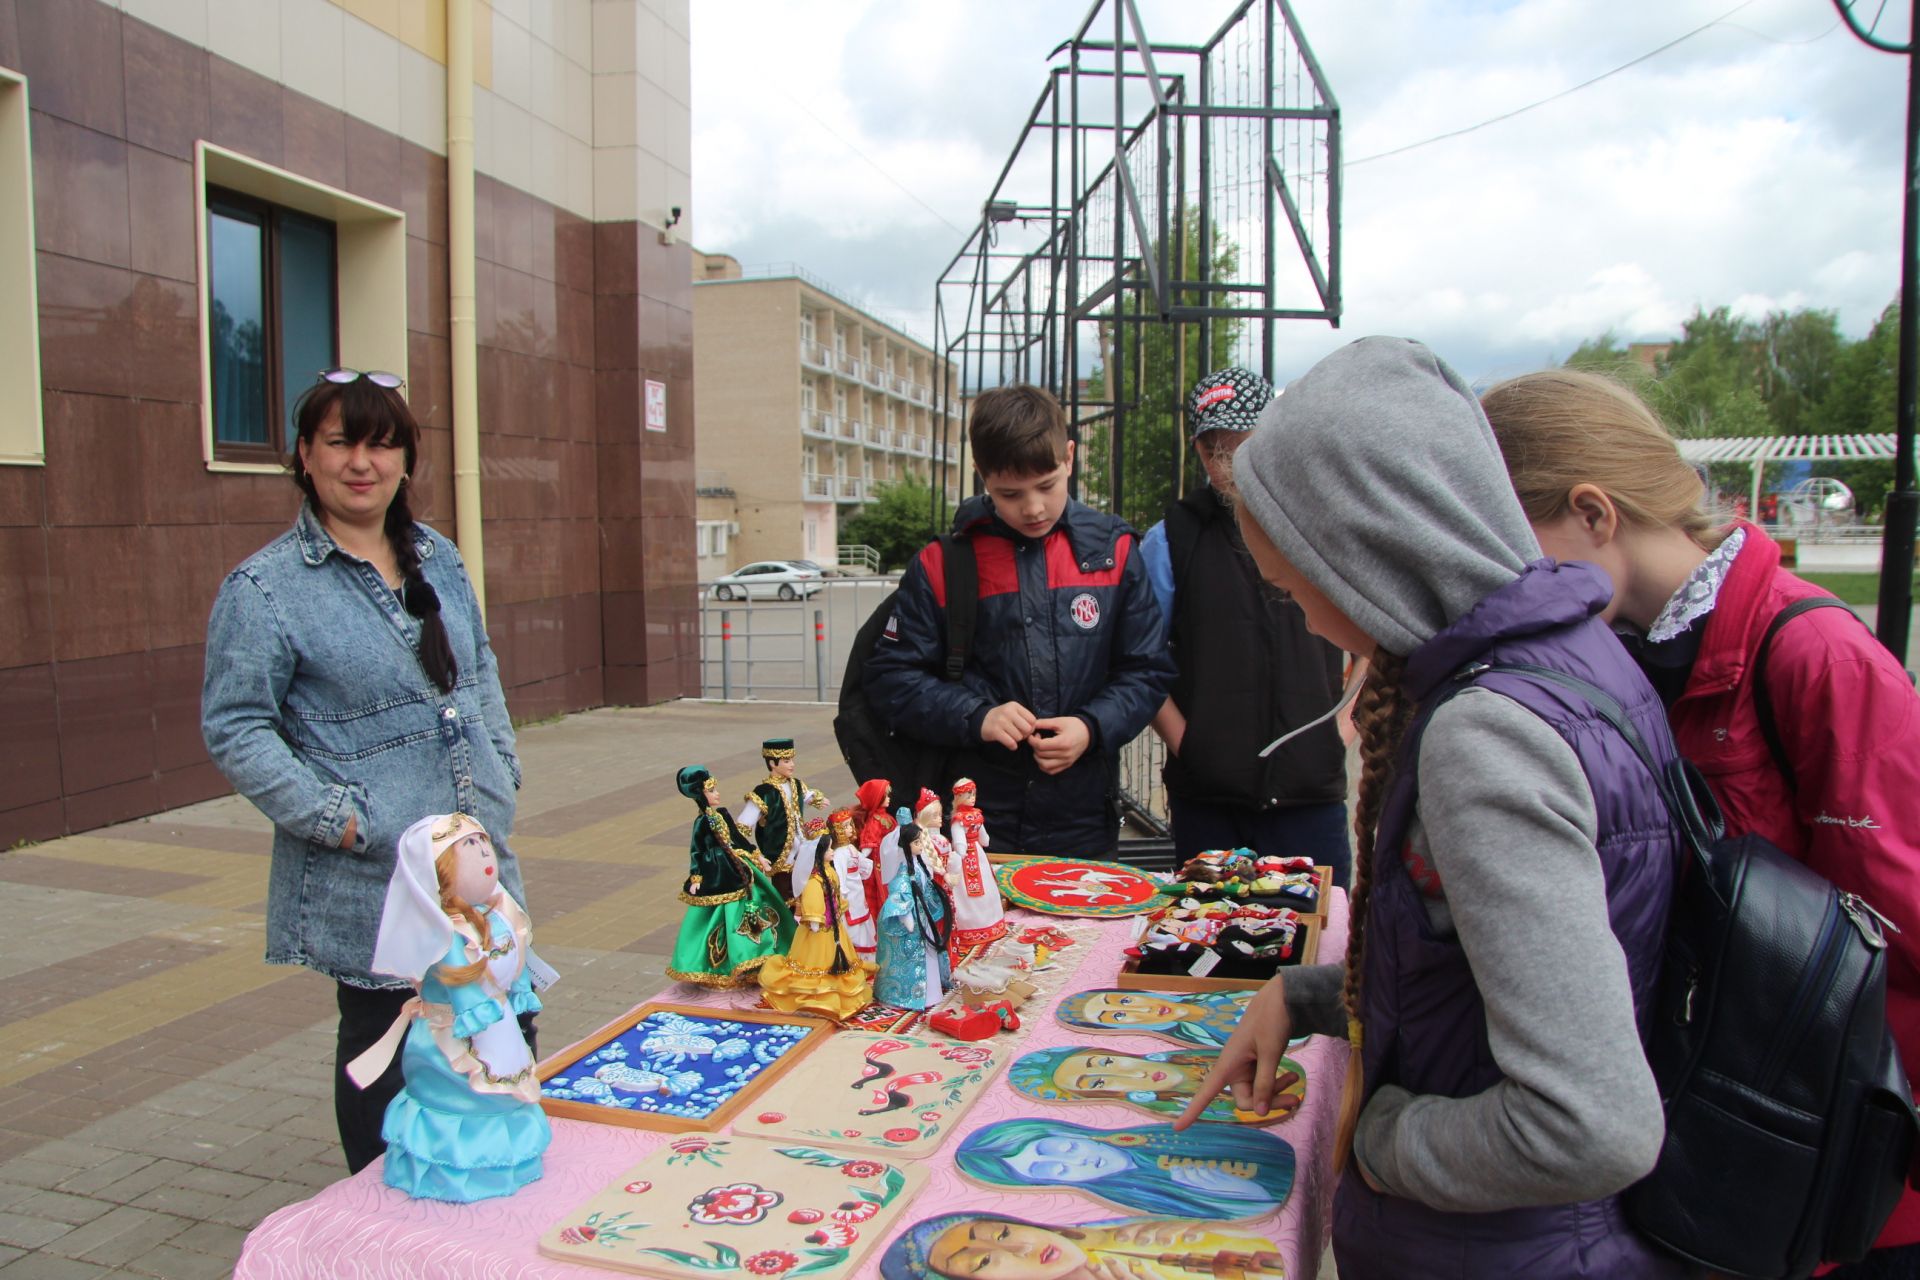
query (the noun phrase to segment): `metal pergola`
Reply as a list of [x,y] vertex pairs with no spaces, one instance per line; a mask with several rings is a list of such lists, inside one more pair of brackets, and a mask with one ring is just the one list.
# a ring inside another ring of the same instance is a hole
[[[945,410],[980,389],[1019,380],[1046,386],[1065,404],[1081,451],[1104,451],[1107,492],[1079,496],[1117,510],[1127,485],[1123,454],[1131,414],[1141,410],[1142,373],[1114,355],[1145,348],[1140,336],[1156,326],[1170,328],[1180,356],[1174,381],[1183,392],[1218,346],[1215,325],[1231,325],[1233,360],[1273,377],[1276,321],[1340,321],[1340,110],[1287,0],[1240,0],[1219,26],[1193,44],[1149,38],[1134,0],[1096,0],[1070,37],[1054,50],[1043,88],[963,247],[936,283],[934,346],[950,365],[938,388],[943,436],[960,419]],[[1090,396],[1082,379],[1096,365],[1105,370],[1103,394]],[[962,445],[949,465],[971,468]],[[1170,466],[1182,466],[1178,430]]]
[[1890,433],[1812,436],[1766,436],[1680,439],[1676,442],[1682,457],[1688,462],[1703,464],[1740,464],[1752,467],[1751,513],[1759,512],[1764,465],[1770,463],[1804,460],[1845,462],[1891,460],[1896,456],[1897,436]]

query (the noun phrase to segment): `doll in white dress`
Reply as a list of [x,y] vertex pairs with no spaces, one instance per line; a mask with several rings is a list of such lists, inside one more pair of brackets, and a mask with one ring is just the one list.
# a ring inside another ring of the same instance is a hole
[[989,841],[982,812],[975,804],[977,789],[971,780],[963,777],[954,783],[954,810],[950,829],[951,843],[943,885],[952,901],[953,929],[950,941],[951,953],[956,963],[968,950],[997,940],[1006,934],[1008,927],[999,888],[987,853]]
[[874,897],[867,888],[877,873],[874,855],[858,846],[853,810],[844,809],[834,812],[829,819],[833,845],[828,856],[843,910],[846,935],[862,961],[875,961],[877,942],[877,923],[871,904]]

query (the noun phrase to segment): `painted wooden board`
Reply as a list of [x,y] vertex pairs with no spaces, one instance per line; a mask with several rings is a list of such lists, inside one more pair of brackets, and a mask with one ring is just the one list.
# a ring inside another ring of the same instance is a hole
[[905,1035],[841,1031],[809,1058],[807,1070],[787,1078],[764,1095],[752,1112],[741,1116],[736,1133],[901,1157],[928,1155],[938,1148],[963,1113],[975,1102],[1004,1058],[1004,1051],[991,1042],[963,1043]]
[[1244,989],[1176,995],[1116,988],[1102,988],[1069,994],[1056,1005],[1055,1016],[1060,1023],[1084,1031],[1151,1035],[1176,1044],[1216,1050],[1224,1047],[1256,992]]
[[688,1135],[666,1144],[556,1223],[539,1239],[539,1251],[555,1258],[675,1280],[747,1280],[751,1277],[813,1277],[831,1280],[851,1274],[872,1248],[889,1234],[927,1175],[926,1170],[892,1160],[830,1152],[815,1147],[750,1139]]
[[1132,1280],[1199,1280],[1206,1277],[1231,1277],[1235,1280],[1285,1280],[1284,1254],[1274,1241],[1223,1221],[1185,1218],[1141,1217],[1066,1225],[973,1211],[939,1215],[916,1222],[890,1242],[880,1262],[881,1280],[938,1280],[943,1277],[1128,1277]]
[[737,1112],[829,1036],[832,1024],[815,1019],[749,1010],[721,1010],[659,1002],[645,1004],[579,1042],[542,1061],[537,1072],[542,1083],[542,1108],[553,1116],[672,1132],[710,1131],[725,1126]]
[[[1124,1103],[1158,1118],[1170,1120],[1182,1112],[1218,1058],[1218,1050],[1187,1049],[1139,1054],[1112,1052],[1092,1046],[1067,1045],[1028,1052],[1014,1060],[1009,1069],[1009,1085],[1024,1096],[1048,1103]],[[1202,1111],[1202,1120],[1261,1125],[1276,1123],[1291,1117],[1305,1098],[1305,1071],[1296,1060],[1282,1057],[1279,1072],[1284,1083],[1271,1111],[1261,1114],[1239,1111],[1224,1091]]]
[[1116,917],[1138,914],[1161,907],[1158,885],[1146,875],[1121,863],[1051,858],[1030,858],[998,864],[994,870],[1008,904],[1044,913],[1069,916]]
[[1197,1125],[1179,1133],[1166,1124],[1107,1130],[1071,1124],[1049,1118],[1019,1117],[984,1126],[968,1134],[955,1153],[956,1168],[972,1183],[999,1192],[1068,1190],[1129,1212],[1241,1220],[1276,1213],[1286,1201],[1294,1183],[1295,1157],[1291,1144],[1269,1132],[1242,1126]]

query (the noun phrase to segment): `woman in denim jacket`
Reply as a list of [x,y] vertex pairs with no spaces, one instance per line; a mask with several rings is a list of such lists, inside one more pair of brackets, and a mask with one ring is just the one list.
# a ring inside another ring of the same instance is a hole
[[527,901],[510,840],[520,773],[496,663],[470,581],[454,544],[411,517],[407,485],[416,463],[419,429],[392,375],[336,370],[322,376],[294,409],[298,441],[291,472],[306,498],[292,529],[250,557],[227,577],[214,604],[208,633],[201,727],[212,758],[233,786],[275,822],[267,915],[267,963],[305,965],[337,981],[340,1014],[335,1091],[336,1115],[349,1168],[356,1172],[382,1152],[381,1120],[401,1082],[398,1065],[363,1092],[346,1079],[343,1067],[383,1033],[413,991],[368,969],[400,834],[430,812],[471,814],[494,836],[501,882],[518,901]]

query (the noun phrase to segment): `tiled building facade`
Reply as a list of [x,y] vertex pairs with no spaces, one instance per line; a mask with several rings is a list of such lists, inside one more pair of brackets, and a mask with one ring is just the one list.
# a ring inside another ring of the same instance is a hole
[[739,262],[724,254],[695,254],[696,395],[700,413],[698,464],[701,472],[702,580],[753,560],[798,559],[835,564],[841,523],[874,498],[878,486],[916,475],[927,483],[943,475],[953,501],[962,493],[959,469],[962,406],[951,400],[942,414],[936,381],[944,365],[925,344],[844,300],[828,287],[795,273],[741,278]]
[[[322,228],[335,262],[337,362],[400,371],[425,432],[414,510],[454,537],[446,7],[473,3],[477,402],[488,622],[513,714],[526,719],[609,703],[650,703],[697,690],[690,251],[660,228],[689,203],[687,0],[57,0],[0,0],[0,170],[0,233],[0,336],[14,355],[38,341],[37,378],[0,372],[0,846],[103,825],[226,791],[200,740],[198,712],[207,610],[226,571],[289,526],[299,497],[266,445],[235,445],[214,425],[210,261],[222,272],[211,201],[232,200]],[[31,232],[7,211],[9,193],[30,192]],[[312,375],[289,354],[288,386]]]

